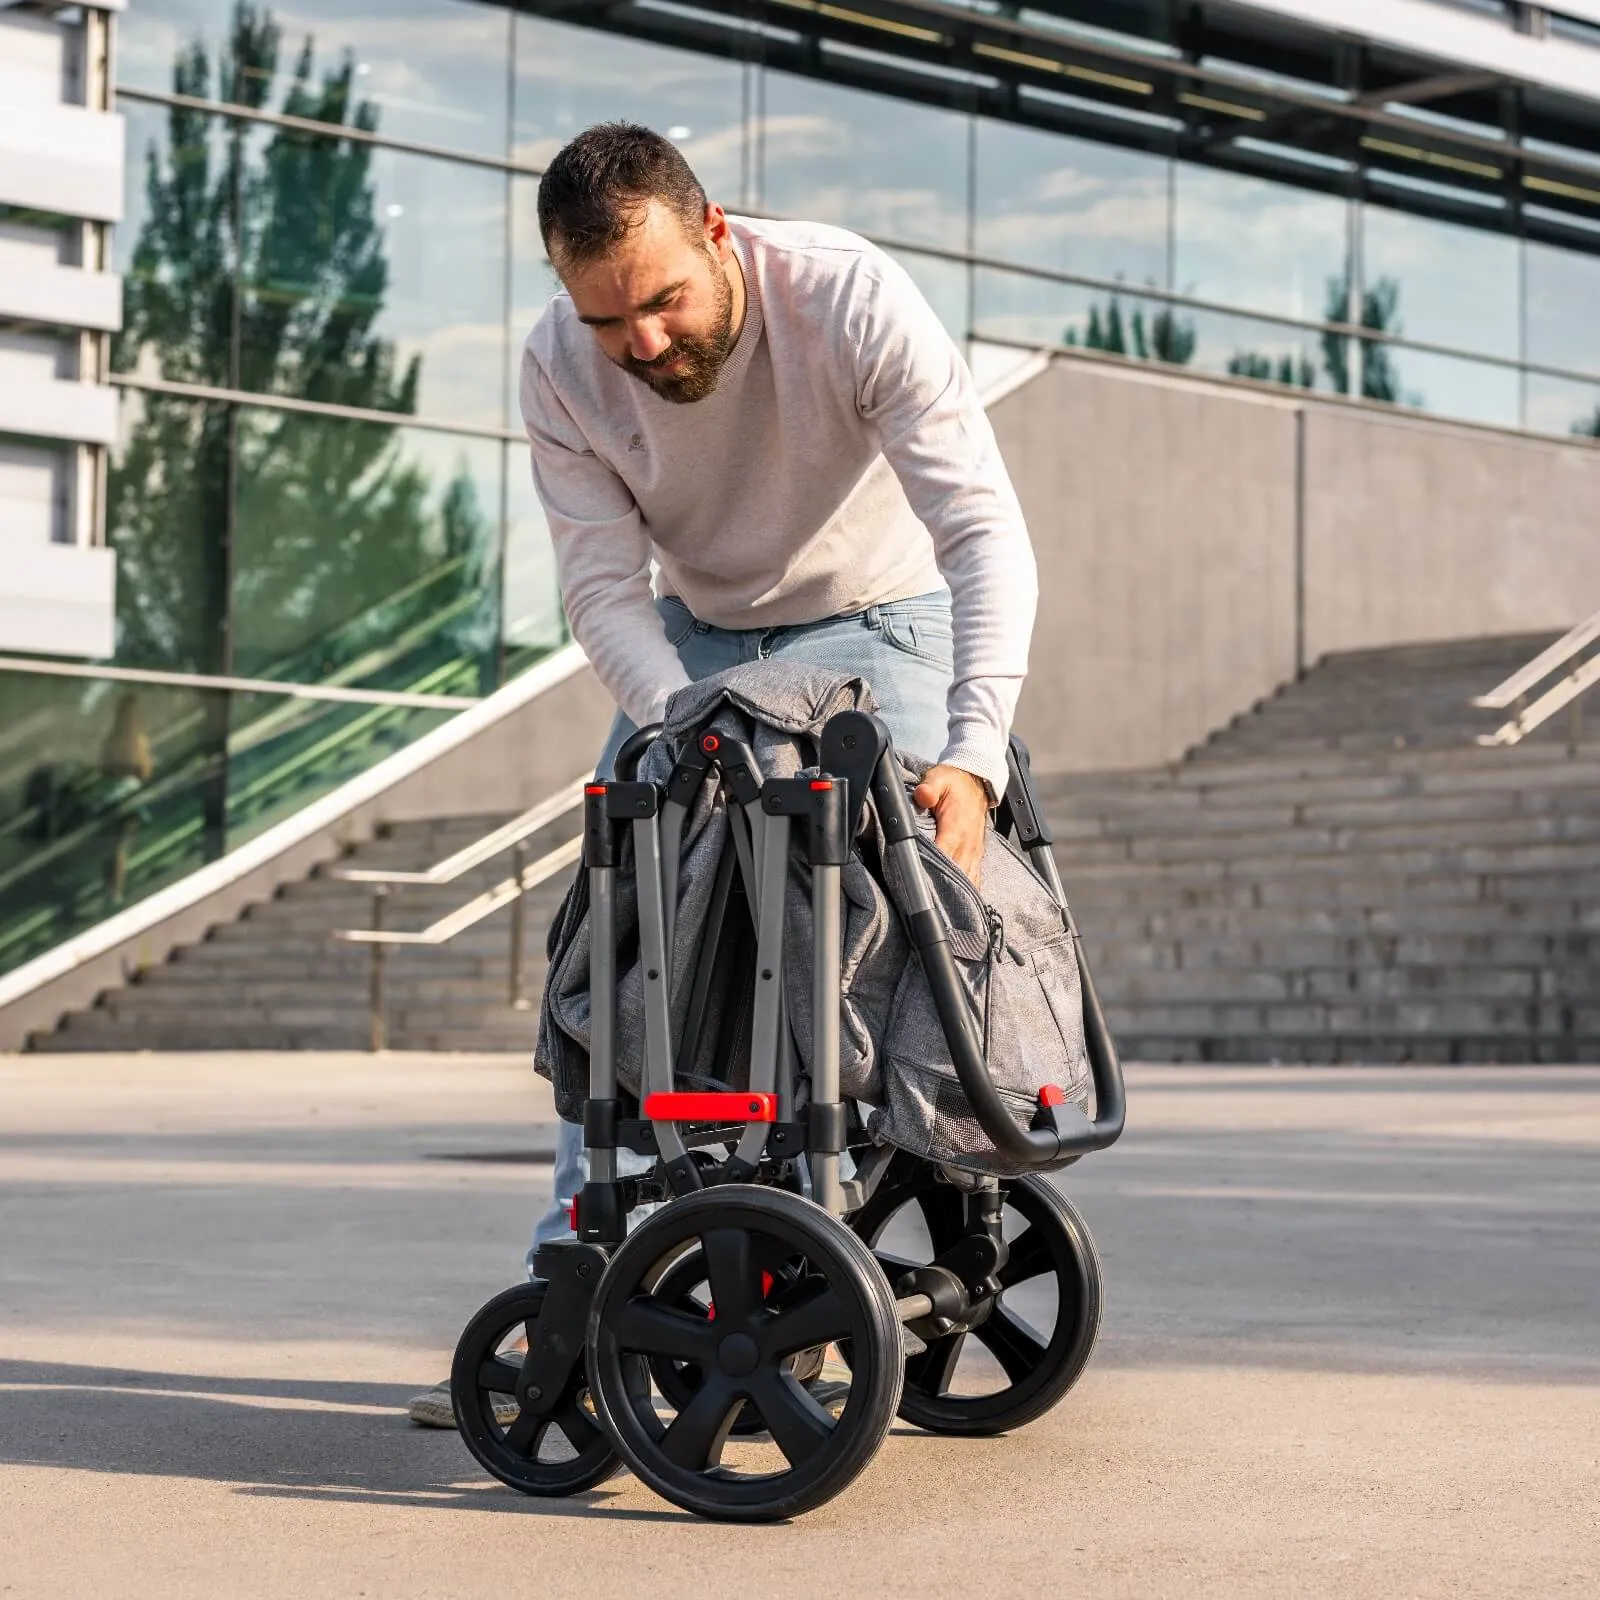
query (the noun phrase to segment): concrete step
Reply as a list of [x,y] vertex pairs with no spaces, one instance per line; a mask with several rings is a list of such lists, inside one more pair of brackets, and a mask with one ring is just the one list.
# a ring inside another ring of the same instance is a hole
[[1267,968],[1204,968],[1180,970],[1125,970],[1101,964],[1095,968],[1097,985],[1107,1005],[1123,1007],[1191,1003],[1213,1006],[1300,1001],[1340,1003],[1386,1000],[1424,1001],[1432,1005],[1453,1002],[1600,1002],[1589,968],[1447,967],[1443,966]]
[[1600,807],[1558,815],[1514,815],[1474,820],[1397,820],[1360,827],[1306,822],[1286,827],[1150,835],[1132,834],[1125,840],[1065,843],[1055,852],[1064,868],[1068,862],[1100,863],[1120,859],[1180,862],[1199,857],[1222,856],[1235,860],[1287,855],[1309,858],[1330,855],[1380,862],[1421,850],[1441,856],[1444,852],[1485,852],[1503,848],[1508,860],[1534,846],[1566,844],[1600,846]]
[[1582,750],[1577,757],[1525,743],[1507,748],[1378,752],[1363,756],[1334,752],[1281,756],[1258,754],[1231,760],[1112,772],[1040,775],[1041,798],[1063,797],[1193,789],[1218,792],[1249,788],[1259,802],[1263,785],[1303,785],[1315,779],[1317,795],[1340,798],[1348,788],[1386,779],[1397,791],[1405,788],[1404,780],[1415,779],[1415,792],[1445,792],[1454,783],[1486,785],[1506,784],[1541,787],[1569,782],[1600,783],[1600,750]]
[[1079,925],[1092,953],[1102,940],[1204,940],[1230,938],[1284,939],[1308,935],[1359,938],[1458,936],[1487,937],[1502,933],[1545,939],[1584,937],[1600,932],[1600,919],[1584,901],[1537,901],[1526,904],[1437,905],[1423,906],[1389,903],[1373,906],[1203,907],[1156,903],[1141,907],[1120,907],[1114,904],[1086,908],[1074,898]]
[[1391,1062],[1418,1064],[1586,1064],[1600,1062],[1600,1036],[1510,1034],[1464,1037],[1374,1032],[1348,1035],[1258,1035],[1239,1038],[1217,1035],[1128,1033],[1118,1038],[1123,1060],[1156,1062],[1281,1063],[1321,1064]]
[[[177,1006],[221,1007],[242,994],[261,1004],[313,997],[318,1001],[368,993],[371,969],[367,966],[339,971],[309,970],[262,961],[245,968],[206,970],[176,965],[154,969],[136,982],[105,994],[123,1004],[141,1004],[167,1009]],[[474,1004],[491,1002],[508,991],[511,964],[503,957],[493,965],[470,969],[415,960],[404,965],[386,964],[383,975],[387,990],[398,995],[444,999],[459,995]],[[546,965],[542,953],[525,958],[521,968],[525,984],[542,983]]]
[[1516,787],[1445,794],[1408,793],[1367,798],[1325,800],[1316,798],[1258,804],[1211,803],[1208,795],[1185,789],[1170,796],[1139,793],[1136,806],[1105,805],[1093,810],[1075,808],[1070,802],[1049,819],[1058,843],[1069,846],[1081,841],[1133,838],[1152,840],[1173,836],[1220,835],[1303,826],[1346,829],[1358,834],[1387,827],[1512,822],[1522,819],[1590,818],[1596,814],[1596,788],[1579,784],[1567,789],[1531,791]]
[[1600,958],[1600,933],[1543,935],[1493,931],[1477,934],[1456,930],[1442,933],[1344,935],[1291,932],[1248,938],[1194,936],[1185,938],[1089,939],[1088,947],[1095,971],[1241,969],[1306,970],[1320,966],[1383,970],[1389,967],[1446,966],[1493,971],[1503,968],[1567,968],[1591,973]]
[[1243,911],[1289,907],[1303,911],[1353,909],[1496,906],[1509,919],[1546,915],[1553,925],[1600,926],[1600,887],[1592,870],[1585,874],[1562,873],[1486,874],[1456,870],[1368,875],[1360,868],[1295,871],[1237,876],[1217,863],[1209,872],[1165,870],[1142,875],[1091,869],[1070,875],[1066,885],[1069,903],[1092,925],[1101,911],[1152,913],[1201,909]]
[[31,1042],[31,1048],[53,1051],[88,1051],[230,1049],[242,1050],[365,1049],[370,1041],[365,1023],[309,1028],[276,1023],[217,1024],[215,1028],[199,1031],[179,1026],[163,1027],[135,1026],[97,1010],[70,1015],[55,1032]]
[[1316,1002],[1304,1001],[1258,1004],[1245,1002],[1141,1004],[1134,1007],[1107,1004],[1106,1013],[1113,1034],[1167,1034],[1234,1038],[1333,1035],[1365,1036],[1387,1034],[1451,1037],[1600,1036],[1600,1008],[1571,1007],[1557,1002],[1517,1002],[1448,997],[1440,999]]

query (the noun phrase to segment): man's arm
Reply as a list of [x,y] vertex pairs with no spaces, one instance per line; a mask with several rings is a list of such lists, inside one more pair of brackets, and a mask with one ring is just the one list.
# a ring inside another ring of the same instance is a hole
[[945,329],[904,271],[886,256],[864,257],[850,321],[857,363],[859,410],[873,426],[913,510],[932,536],[937,564],[953,595],[954,675],[948,699],[948,745],[917,800],[938,815],[941,844],[976,878],[972,862],[981,849],[982,810],[946,768],[981,779],[991,804],[1005,792],[1007,742],[1026,670],[1038,595],[1036,566],[1023,514],[970,374]]
[[690,681],[653,605],[650,571],[651,545],[633,497],[621,479],[593,453],[530,351],[524,351],[521,381],[522,410],[530,442],[535,487],[547,517],[567,620],[601,681],[621,709],[639,726],[662,718],[667,697]]

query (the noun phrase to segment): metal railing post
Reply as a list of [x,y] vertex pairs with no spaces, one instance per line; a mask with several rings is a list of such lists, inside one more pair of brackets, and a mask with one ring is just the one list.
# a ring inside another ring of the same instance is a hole
[[514,846],[512,860],[514,881],[516,886],[511,910],[509,972],[509,1003],[513,1009],[526,1010],[531,1008],[524,986],[525,891],[523,881],[525,866],[525,845],[520,841]]
[[[372,957],[369,986],[369,1049],[375,1053],[386,1048],[385,985],[386,945],[382,940],[372,942]],[[374,887],[371,927],[374,932],[383,932],[389,888],[381,884]]]

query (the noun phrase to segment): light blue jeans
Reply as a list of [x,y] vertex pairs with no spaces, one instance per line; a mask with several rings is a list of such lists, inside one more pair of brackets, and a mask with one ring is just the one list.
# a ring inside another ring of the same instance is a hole
[[[949,591],[940,590],[815,623],[757,630],[727,630],[702,622],[677,598],[663,597],[655,602],[668,636],[691,680],[698,680],[740,664],[767,659],[863,678],[870,686],[898,750],[936,761],[948,737],[946,700],[953,673],[953,640]],[[562,1121],[558,1129],[553,1202],[537,1222],[527,1262],[530,1277],[534,1251],[547,1242],[571,1236],[567,1207],[588,1176],[581,1126]],[[619,711],[596,767],[597,776],[611,778],[617,752],[636,726]],[[619,1173],[629,1175],[648,1170],[651,1161],[619,1150]]]

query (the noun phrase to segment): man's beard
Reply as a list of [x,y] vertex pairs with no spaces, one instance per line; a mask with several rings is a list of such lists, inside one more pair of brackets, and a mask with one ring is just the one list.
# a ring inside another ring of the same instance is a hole
[[[709,335],[682,335],[654,362],[643,362],[626,352],[617,365],[646,384],[660,397],[672,403],[685,404],[703,400],[715,390],[721,370],[733,346],[733,291],[719,262],[713,276],[716,299],[716,316]],[[681,365],[668,373],[658,369],[681,359]]]

